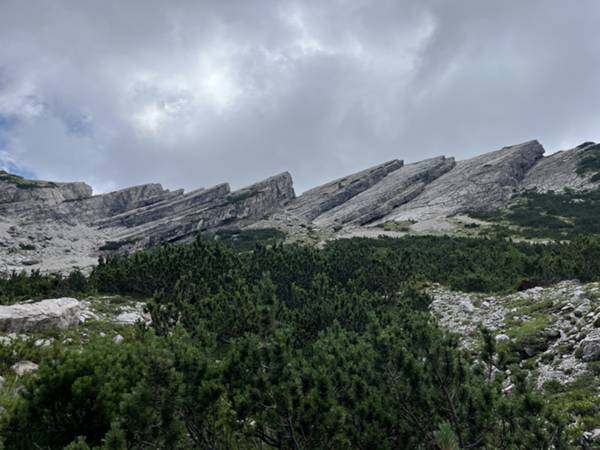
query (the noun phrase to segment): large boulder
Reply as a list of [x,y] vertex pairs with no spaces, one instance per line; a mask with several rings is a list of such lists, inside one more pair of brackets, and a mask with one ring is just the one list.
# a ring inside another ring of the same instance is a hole
[[600,360],[600,329],[594,329],[581,341],[580,348],[580,353],[582,361],[593,361]]
[[60,298],[56,299],[48,299],[37,302],[0,306],[0,332],[13,332],[17,333],[21,332],[36,331],[52,329],[66,329],[78,325],[80,321],[80,316],[82,308],[80,303],[77,299],[71,298]]
[[16,362],[11,368],[16,374],[18,376],[22,376],[34,372],[39,368],[38,364],[27,360]]

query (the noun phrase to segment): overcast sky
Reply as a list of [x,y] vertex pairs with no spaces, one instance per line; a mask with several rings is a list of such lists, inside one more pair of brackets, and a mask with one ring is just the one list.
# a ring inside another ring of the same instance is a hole
[[55,180],[85,180],[99,192],[145,182],[160,182],[168,188],[194,188],[229,181],[235,189],[287,169],[292,175],[298,192],[333,178],[397,157],[408,162],[442,154],[464,158],[537,137],[549,152],[600,139],[600,0],[414,0],[216,1],[152,0],[0,0],[0,166],[26,175]]

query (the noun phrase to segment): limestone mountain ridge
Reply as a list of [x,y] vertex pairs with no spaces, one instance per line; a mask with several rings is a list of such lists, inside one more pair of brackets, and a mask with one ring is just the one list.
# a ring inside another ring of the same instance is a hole
[[451,157],[440,156],[408,164],[396,159],[321,185],[296,196],[291,175],[285,172],[233,192],[228,183],[189,191],[164,189],[160,184],[150,183],[94,196],[91,186],[81,182],[59,182],[31,180],[0,171],[0,270],[39,269],[43,271],[90,267],[104,252],[127,251],[189,240],[199,233],[210,233],[218,230],[275,227],[287,232],[298,225],[313,230],[320,230],[325,238],[349,236],[354,234],[377,235],[385,223],[410,223],[414,230],[424,232],[442,229],[452,218],[470,211],[487,211],[502,207],[517,193],[527,191],[539,192],[592,189],[599,185],[600,177],[581,169],[581,161],[600,150],[600,146],[589,141],[573,149],[544,156],[545,150],[538,141],[533,140],[458,161]]

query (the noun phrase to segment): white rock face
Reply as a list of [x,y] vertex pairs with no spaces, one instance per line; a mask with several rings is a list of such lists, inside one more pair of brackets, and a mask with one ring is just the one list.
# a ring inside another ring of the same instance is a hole
[[544,153],[543,147],[536,141],[530,141],[525,143],[504,148],[494,152],[484,154],[465,161],[459,161],[454,168],[427,185],[421,194],[412,201],[400,206],[389,214],[388,220],[420,220],[450,216],[470,210],[487,210],[499,207],[505,204],[516,191],[527,172]]
[[296,199],[290,174],[285,172],[234,192],[227,183],[185,193],[181,190],[170,191],[157,184],[135,186],[104,194],[93,195],[90,187],[82,183],[62,183],[28,180],[0,171],[0,271],[39,270],[43,272],[69,272],[74,269],[89,270],[106,251],[126,251],[189,240],[201,232],[210,232],[226,227],[247,227],[264,222],[265,227],[275,227],[313,240],[313,233],[324,237],[378,236],[382,231],[393,232],[380,227],[390,221],[410,223],[410,231],[421,233],[452,232],[460,215],[472,210],[492,210],[506,205],[513,195],[535,189],[541,191],[598,187],[600,183],[592,181],[592,173],[578,174],[579,161],[599,149],[600,144],[586,143],[574,149],[543,157],[544,149],[538,141],[529,141],[460,161],[441,156],[405,165],[401,159],[395,159],[308,190]]
[[57,328],[64,329],[78,325],[80,322],[81,304],[77,299],[71,298],[61,298],[38,301],[40,302],[0,306],[0,331],[5,332],[13,332],[17,333],[31,331],[37,331]]
[[22,376],[28,374],[37,370],[39,366],[37,364],[27,360],[16,362],[11,368],[18,376]]

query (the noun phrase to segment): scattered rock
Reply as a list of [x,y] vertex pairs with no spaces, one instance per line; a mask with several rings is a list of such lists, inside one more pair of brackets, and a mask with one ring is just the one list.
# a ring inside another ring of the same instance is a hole
[[38,339],[34,342],[34,346],[39,347],[49,347],[52,343],[52,339],[46,339],[40,338],[42,339]]
[[[576,281],[564,281],[553,286],[545,287],[538,287],[508,295],[484,296],[456,292],[434,285],[429,291],[433,298],[431,307],[434,314],[443,326],[459,335],[465,348],[472,348],[479,338],[478,327],[482,325],[495,332],[496,342],[515,342],[511,349],[519,345],[521,359],[532,359],[528,364],[535,366],[536,383],[540,388],[546,381],[555,380],[563,384],[572,382],[587,371],[588,362],[600,359],[600,329],[595,322],[599,320],[600,314],[592,311],[595,300],[590,300],[590,296],[600,288],[600,283],[582,284]],[[530,336],[523,336],[521,332],[518,338],[511,338],[511,334],[506,327],[505,320],[510,320],[511,328],[527,327],[530,320],[541,319],[541,325],[546,321],[551,325],[537,330],[530,328]],[[472,313],[466,314],[461,304],[466,300],[473,305],[483,305],[483,300],[490,305],[484,309],[475,307]],[[584,311],[589,302],[590,312],[579,317],[572,314],[573,310],[583,305]],[[555,306],[564,304],[566,298],[570,303],[557,310]],[[541,309],[534,308],[539,301]]]
[[16,362],[11,368],[18,376],[22,376],[33,372],[37,370],[39,366],[37,364],[27,360]]
[[509,336],[505,334],[497,334],[495,338],[496,342],[505,342],[509,340],[510,340]]
[[113,337],[113,342],[116,344],[120,344],[124,341],[124,337],[121,335],[119,334]]

